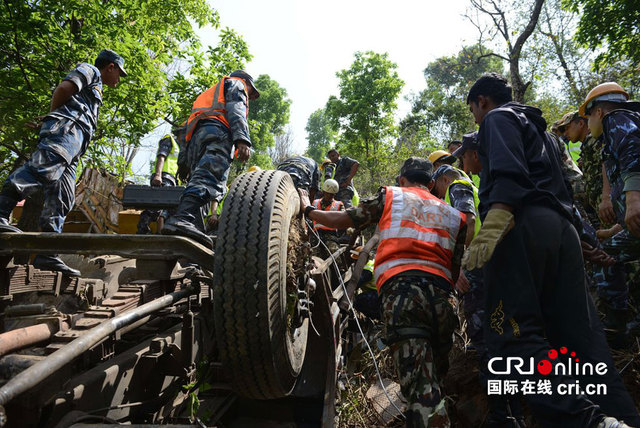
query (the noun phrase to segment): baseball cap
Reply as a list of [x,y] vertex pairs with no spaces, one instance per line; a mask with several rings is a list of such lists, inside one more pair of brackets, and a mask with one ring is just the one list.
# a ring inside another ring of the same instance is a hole
[[246,83],[250,85],[255,93],[255,97],[252,99],[256,99],[259,98],[260,94],[254,83],[252,76],[247,73],[246,71],[242,70],[237,70],[228,75],[231,77],[237,77],[243,79]]
[[577,120],[581,118],[581,117],[577,111],[573,112],[570,112],[565,114],[557,124],[557,128],[564,127],[565,127],[570,123],[575,120]]
[[428,160],[432,163],[438,162],[451,164],[456,161],[456,157],[444,150],[436,150],[429,155]]
[[462,156],[466,150],[477,150],[479,146],[477,139],[477,131],[465,134],[462,139],[462,146],[456,150],[453,154],[453,156],[458,157]]
[[417,180],[424,181],[430,181],[433,170],[433,164],[428,160],[423,158],[415,157],[411,157],[405,161],[402,167],[400,172],[400,176],[403,176],[413,181]]
[[435,181],[448,171],[453,171],[454,169],[451,165],[445,164],[438,167],[438,168],[433,175],[432,179]]
[[124,68],[124,59],[119,55],[113,51],[108,49],[103,49],[97,56],[98,59],[104,59],[115,64],[119,67],[121,76],[127,76],[127,73]]

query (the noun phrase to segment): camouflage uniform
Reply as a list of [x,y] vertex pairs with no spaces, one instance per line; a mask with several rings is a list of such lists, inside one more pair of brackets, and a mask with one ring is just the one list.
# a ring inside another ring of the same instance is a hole
[[[617,221],[624,229],[603,243],[603,248],[621,263],[640,260],[640,239],[631,234],[626,227],[625,222],[626,209],[625,190],[640,190],[630,182],[628,178],[640,175],[640,114],[626,110],[615,110],[603,117],[603,135],[604,145],[602,154],[606,172],[611,186],[611,197]],[[628,284],[625,289],[620,291],[619,300],[625,300],[625,307],[628,293]],[[637,269],[633,268],[634,274]]]
[[[453,331],[458,327],[458,320],[449,298],[452,292],[452,286],[438,276],[419,271],[407,271],[392,277],[384,283],[380,291],[382,319],[385,327],[386,341],[391,350],[402,393],[409,403],[406,413],[407,426],[451,426],[446,412],[445,401],[439,383],[448,369],[448,353],[451,348]],[[384,210],[386,189],[381,188],[376,195],[362,200],[359,206],[346,210],[357,230],[378,223]],[[466,226],[460,230],[453,256],[452,272],[458,271],[464,249],[464,238],[466,234]]]
[[[335,167],[335,173],[334,178],[341,186],[346,181],[350,174],[352,166],[358,161],[348,157],[340,157],[340,158]],[[336,199],[342,201],[347,209],[353,206],[352,199],[354,195],[354,191],[353,182],[346,187],[340,187],[339,191],[336,195]]]
[[600,228],[600,221],[597,214],[597,209],[600,203],[602,192],[602,141],[593,137],[589,133],[582,145],[581,156],[579,161],[579,165],[583,173],[585,188],[585,200],[584,206],[589,220],[594,227]]
[[[484,303],[483,282],[481,269],[477,269],[472,271],[464,271],[465,276],[469,282],[470,286],[469,291],[462,296],[465,317],[467,324],[467,333],[473,344],[478,350],[479,355],[484,355],[483,322],[485,316]],[[448,189],[449,199],[453,208],[465,213],[473,213],[476,217],[476,221],[480,221],[479,214],[476,209],[472,189],[467,185],[460,183],[452,183]]]
[[[209,203],[214,200],[220,201],[226,193],[226,183],[233,158],[234,142],[242,141],[250,146],[249,129],[246,115],[248,102],[243,83],[236,79],[226,79],[224,87],[227,112],[226,117],[231,128],[227,128],[221,121],[214,119],[206,119],[200,120],[186,148],[187,161],[191,168],[190,179],[181,197],[181,206],[185,199],[194,198],[198,203],[203,211],[207,212]],[[193,223],[200,231],[204,232],[204,220],[201,212],[199,218],[191,219]],[[193,215],[181,214],[189,217]]]
[[44,207],[40,217],[40,226],[42,231],[60,233],[67,215],[72,208],[75,200],[75,180],[78,160],[85,152],[96,128],[99,109],[102,103],[102,81],[100,72],[95,66],[82,62],[63,79],[74,83],[79,90],[67,102],[47,115],[40,130],[40,137],[37,149],[26,163],[11,174],[4,184],[0,198],[4,200],[17,201],[32,195],[41,187],[44,192]]
[[286,159],[278,165],[277,170],[287,172],[291,177],[296,188],[308,190],[313,189],[320,191],[320,178],[319,169],[316,161],[310,158],[302,156],[295,156]]
[[[436,427],[449,426],[444,397],[440,387],[440,382],[444,377],[448,369],[448,355],[453,343],[452,336],[454,331],[458,326],[458,319],[449,300],[451,286],[435,276],[401,274],[393,277],[385,283],[381,291],[382,303],[382,316],[387,340],[394,362],[402,393],[409,403],[405,416],[409,427],[431,426]],[[413,330],[419,335],[426,331],[426,337],[411,337]]]

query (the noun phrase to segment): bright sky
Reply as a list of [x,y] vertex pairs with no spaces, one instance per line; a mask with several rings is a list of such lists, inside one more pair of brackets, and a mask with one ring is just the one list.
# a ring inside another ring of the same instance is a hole
[[[323,0],[319,1],[295,0],[207,0],[220,13],[222,27],[231,27],[239,33],[248,44],[254,59],[247,65],[247,71],[255,78],[261,74],[267,74],[286,89],[291,100],[291,123],[294,133],[297,151],[302,152],[306,147],[306,122],[312,112],[324,106],[330,95],[338,95],[336,72],[349,67],[353,61],[353,52],[370,50],[389,53],[390,59],[398,65],[398,73],[405,82],[403,96],[425,88],[423,70],[430,61],[438,57],[456,53],[464,43],[472,43],[477,34],[475,28],[461,16],[468,4],[467,0],[398,0],[394,2],[375,0]],[[215,31],[200,31],[204,45],[217,43]],[[404,115],[408,110],[408,103],[401,101],[399,114]]]
[[[349,67],[353,61],[355,52],[371,50],[379,53],[388,52],[391,60],[398,65],[398,72],[405,85],[399,104],[398,118],[404,116],[409,111],[409,103],[404,100],[404,96],[421,91],[425,85],[423,71],[428,63],[438,57],[457,53],[463,44],[472,44],[477,36],[475,28],[462,16],[468,5],[467,0],[398,0],[394,2],[375,0],[323,0],[319,1],[299,0],[207,0],[220,14],[222,28],[229,27],[238,32],[248,44],[253,59],[247,66],[247,71],[255,78],[261,74],[267,74],[285,88],[292,102],[290,123],[294,132],[296,152],[301,153],[306,149],[306,122],[311,113],[324,106],[330,95],[339,95],[336,72]],[[207,27],[199,31],[204,46],[218,44],[217,31]],[[148,167],[136,167],[142,159],[155,156],[155,148],[148,147],[137,158],[133,168],[147,175]]]

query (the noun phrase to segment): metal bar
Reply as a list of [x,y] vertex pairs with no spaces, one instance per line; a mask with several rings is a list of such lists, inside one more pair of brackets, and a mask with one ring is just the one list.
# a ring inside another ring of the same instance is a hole
[[16,350],[35,344],[49,340],[57,331],[58,329],[48,322],[14,330],[0,334],[0,356],[2,356]]
[[0,255],[28,254],[32,253],[45,254],[117,255],[130,258],[174,260],[180,257],[184,257],[206,269],[212,269],[214,252],[186,237],[154,235],[134,235],[63,233],[0,233]]
[[[71,361],[90,349],[102,340],[121,328],[131,324],[158,310],[171,305],[185,297],[197,292],[196,288],[190,286],[182,290],[164,296],[102,323],[49,356],[23,371],[0,388],[0,406],[4,406],[14,398],[37,385],[45,379]],[[0,409],[0,421],[5,410]]]

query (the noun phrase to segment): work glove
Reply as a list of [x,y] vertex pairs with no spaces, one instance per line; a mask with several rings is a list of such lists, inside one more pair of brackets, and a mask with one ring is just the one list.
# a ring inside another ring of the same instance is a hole
[[490,259],[497,245],[514,226],[513,214],[507,210],[499,209],[491,209],[487,214],[480,230],[469,246],[462,260],[462,267],[467,270],[471,270],[483,267]]

